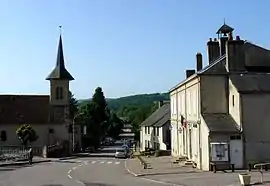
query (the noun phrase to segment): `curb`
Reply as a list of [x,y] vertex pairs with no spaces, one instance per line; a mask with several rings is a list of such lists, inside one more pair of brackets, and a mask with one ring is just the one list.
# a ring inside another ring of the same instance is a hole
[[124,166],[127,172],[136,177],[141,176],[140,174],[137,174],[132,171],[128,168],[127,163],[128,160],[127,159],[124,163]]
[[177,186],[184,186],[182,185],[173,183],[161,181],[151,179],[143,177],[143,176],[147,176],[147,174],[137,174],[132,171],[128,168],[127,163],[128,160],[127,159],[124,163],[124,166],[127,172],[132,175],[146,181],[151,182],[152,182],[164,185]]
[[[17,165],[29,165],[29,162],[14,162],[14,163],[0,164],[0,167],[12,166]],[[51,160],[39,160],[41,161],[36,161],[32,162],[32,164],[36,164],[41,163],[51,162]]]

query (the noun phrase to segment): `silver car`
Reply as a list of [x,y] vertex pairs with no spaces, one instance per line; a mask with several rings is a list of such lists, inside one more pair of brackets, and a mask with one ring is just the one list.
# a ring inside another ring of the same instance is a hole
[[116,158],[127,158],[127,153],[126,149],[122,148],[124,149],[120,149],[116,150],[115,157]]

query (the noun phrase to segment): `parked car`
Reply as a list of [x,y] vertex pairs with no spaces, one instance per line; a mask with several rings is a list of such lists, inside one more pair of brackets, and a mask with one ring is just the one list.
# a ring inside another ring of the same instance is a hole
[[115,157],[116,158],[127,158],[128,156],[127,150],[123,148],[121,149],[116,150]]

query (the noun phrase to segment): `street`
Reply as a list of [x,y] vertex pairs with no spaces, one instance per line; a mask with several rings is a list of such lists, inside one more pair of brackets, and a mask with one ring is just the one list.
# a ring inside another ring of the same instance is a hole
[[76,159],[68,160],[58,162],[43,163],[30,166],[16,167],[17,166],[1,168],[0,173],[0,185],[3,186],[83,186],[124,186],[128,185],[132,186],[143,185],[143,186],[158,185],[157,183],[152,182],[138,178],[134,177],[127,172],[124,167],[124,159],[104,158],[80,158]]
[[115,149],[121,147],[120,143],[111,146],[105,147],[102,150],[95,154],[91,154],[91,157],[83,157],[65,160],[43,163],[32,165],[16,166],[0,167],[0,186],[128,186],[138,186],[136,185],[148,186],[159,185],[159,183],[154,182],[144,179],[135,177],[128,173],[125,167],[125,159],[115,159],[114,156]]

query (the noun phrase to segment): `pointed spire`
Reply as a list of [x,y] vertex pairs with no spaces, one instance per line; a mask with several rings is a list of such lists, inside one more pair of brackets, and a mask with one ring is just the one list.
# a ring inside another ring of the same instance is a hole
[[60,80],[70,80],[68,81],[74,80],[74,79],[70,73],[69,73],[65,67],[64,60],[63,50],[62,41],[61,30],[62,26],[59,26],[60,30],[60,34],[58,47],[58,51],[57,56],[56,65],[52,72],[50,74],[46,79],[47,80],[53,80],[51,79]]

